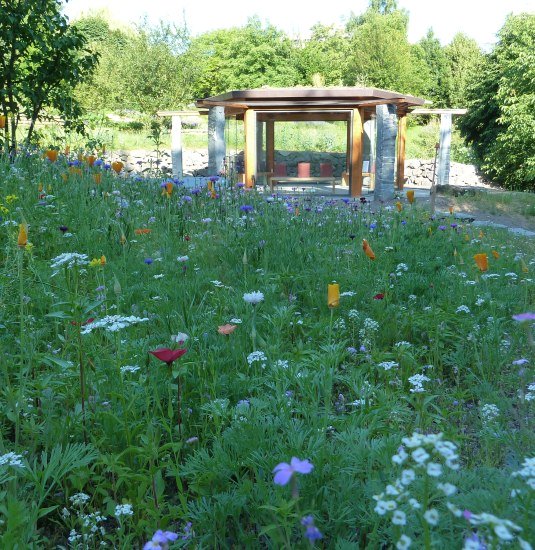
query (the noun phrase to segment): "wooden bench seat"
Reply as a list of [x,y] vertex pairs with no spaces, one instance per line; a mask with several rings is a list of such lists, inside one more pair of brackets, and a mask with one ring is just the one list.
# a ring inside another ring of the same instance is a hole
[[300,177],[276,176],[268,177],[268,182],[272,193],[274,190],[274,186],[278,184],[285,183],[305,184],[324,183],[331,183],[333,193],[335,192],[335,188],[336,182],[339,178],[333,177]]

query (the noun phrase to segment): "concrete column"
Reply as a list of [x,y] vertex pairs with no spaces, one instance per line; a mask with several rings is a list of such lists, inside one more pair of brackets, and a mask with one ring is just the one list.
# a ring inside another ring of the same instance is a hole
[[396,109],[395,105],[390,104],[386,105],[379,105],[376,107],[377,123],[377,147],[376,176],[374,198],[381,200],[391,200],[394,196],[395,170],[396,164],[396,140],[398,127]]
[[441,114],[440,137],[438,157],[438,167],[437,171],[438,175],[437,180],[438,185],[449,185],[450,163],[451,137],[452,117],[451,113],[445,113]]
[[225,142],[224,138],[225,122],[225,114],[224,107],[217,106],[209,108],[208,121],[208,167],[209,175],[216,175],[222,170],[225,157]]
[[263,122],[257,120],[256,127],[256,136],[257,158],[257,172],[265,172],[266,170],[264,162],[264,157],[263,152],[264,154],[263,141],[263,126],[264,126]]
[[182,150],[181,127],[181,117],[178,115],[172,115],[171,140],[171,149],[172,171],[173,178],[181,178],[183,174],[183,159]]
[[369,178],[370,189],[373,190],[374,186],[375,152],[376,143],[375,132],[375,115],[372,115],[372,117],[364,123],[363,157],[364,161],[363,170],[363,172],[371,174]]

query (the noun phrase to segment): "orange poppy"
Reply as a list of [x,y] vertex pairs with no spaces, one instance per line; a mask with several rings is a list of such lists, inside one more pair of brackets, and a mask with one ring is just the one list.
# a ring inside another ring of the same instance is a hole
[[407,199],[410,204],[413,204],[415,199],[415,191],[413,190],[408,190],[406,193]]
[[138,228],[140,229],[135,229],[134,232],[137,235],[149,234],[152,230],[148,228]]
[[218,326],[218,333],[224,335],[229,335],[234,332],[237,327],[237,325],[229,324],[224,324],[226,325]]
[[396,203],[396,207],[399,213],[402,209],[402,205],[400,201],[397,201]]
[[328,284],[328,308],[334,308],[339,306],[340,298],[340,289],[338,283]]
[[124,164],[120,161],[114,161],[116,162],[112,162],[111,165],[112,169],[118,174],[120,173],[124,166]]
[[18,236],[17,243],[19,247],[23,248],[28,244],[27,226],[24,222],[23,224],[19,224],[19,232]]
[[93,166],[94,163],[97,159],[98,158],[94,155],[90,155],[86,157],[86,160],[89,166]]
[[51,163],[52,162],[56,162],[58,157],[58,151],[54,149],[50,149],[46,151],[45,150],[45,155]]
[[94,180],[97,185],[101,183],[102,175],[100,174],[94,174],[93,176]]
[[369,245],[366,239],[363,239],[362,244],[363,249],[365,253],[371,260],[375,260],[375,255],[372,249]]
[[495,259],[499,259],[500,255],[497,251],[493,250],[492,249],[492,254]]
[[484,253],[474,254],[474,259],[480,271],[487,271],[488,269],[488,259],[487,254]]

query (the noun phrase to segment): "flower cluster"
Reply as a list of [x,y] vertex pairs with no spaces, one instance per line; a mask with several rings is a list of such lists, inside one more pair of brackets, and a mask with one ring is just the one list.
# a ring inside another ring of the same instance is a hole
[[260,351],[255,351],[251,353],[247,356],[247,361],[250,367],[256,362],[260,363],[261,368],[265,368],[267,362],[267,358],[264,352]]
[[[51,268],[54,270],[58,270],[58,268],[65,267],[69,269],[73,268],[75,266],[85,266],[89,264],[89,258],[86,254],[72,253],[63,253],[56,257],[51,260]],[[52,275],[56,275],[58,271],[54,271],[56,272]]]
[[125,328],[138,323],[149,321],[149,318],[141,318],[133,316],[108,315],[101,319],[92,322],[88,324],[81,330],[81,334],[87,334],[98,328],[103,328],[110,332],[116,332],[123,328]]
[[24,467],[24,464],[22,462],[22,455],[20,455],[10,452],[0,456],[0,467],[5,465],[15,467]]
[[244,293],[243,297],[244,301],[253,305],[256,305],[264,300],[264,295],[262,292],[258,291],[254,291],[250,293]]

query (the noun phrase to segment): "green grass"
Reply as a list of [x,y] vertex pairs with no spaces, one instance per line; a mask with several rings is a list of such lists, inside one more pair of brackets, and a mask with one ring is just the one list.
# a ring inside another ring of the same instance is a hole
[[[473,528],[489,547],[500,544],[491,525],[472,526],[455,510],[490,514],[519,526],[514,537],[535,539],[533,492],[524,478],[512,476],[535,449],[533,397],[533,327],[513,320],[512,315],[534,310],[535,241],[490,228],[484,232],[452,218],[430,219],[428,212],[401,199],[402,210],[306,194],[286,199],[216,182],[213,197],[204,178],[197,180],[197,190],[173,188],[170,198],[162,194],[161,179],[134,180],[97,167],[69,171],[65,158],[50,166],[38,156],[21,156],[12,163],[0,158],[0,343],[3,354],[0,366],[0,548],[98,547],[102,541],[112,548],[140,548],[159,529],[181,533],[173,548],[311,548],[302,519],[310,516],[323,535],[317,548],[391,548],[405,535],[419,548],[459,548]],[[273,468],[294,458],[311,461],[310,473],[295,473],[287,486],[274,483]],[[187,348],[185,355],[167,365],[149,353],[160,348]],[[417,445],[430,454],[431,468],[419,466],[410,435],[427,434]],[[329,310],[326,290],[335,280],[341,289],[339,305]],[[489,270],[482,273],[472,258],[479,253],[488,254]],[[260,290],[265,298],[253,307],[243,295]],[[456,447],[435,446],[432,435],[440,433]],[[423,514],[431,509],[439,511],[438,525],[430,525]],[[376,253],[373,262],[362,251],[363,238]],[[120,504],[132,505],[132,516],[116,515]],[[86,255],[80,265],[68,265],[73,253]],[[227,336],[217,330],[228,322],[237,327]],[[422,392],[415,392],[415,375],[421,375]],[[28,223],[28,245],[18,224]],[[122,316],[124,326],[111,324],[113,315]],[[390,501],[395,501],[398,523],[394,524]],[[188,335],[186,342],[175,342],[178,332]],[[447,449],[459,458],[446,461]],[[97,326],[107,318],[108,328]]]

